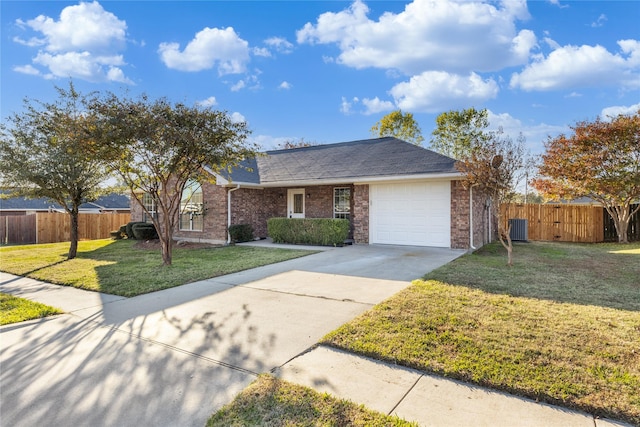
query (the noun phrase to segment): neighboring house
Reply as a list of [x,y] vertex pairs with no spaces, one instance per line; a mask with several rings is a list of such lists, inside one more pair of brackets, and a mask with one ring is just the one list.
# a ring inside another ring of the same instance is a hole
[[[214,242],[228,242],[228,225],[251,224],[257,237],[267,237],[267,219],[274,217],[307,218],[345,218],[350,220],[353,240],[356,244],[387,244],[463,248],[478,247],[487,242],[488,219],[485,199],[463,188],[463,175],[456,170],[454,159],[391,137],[266,152],[244,162],[229,173],[214,174],[216,184],[192,183],[185,192],[179,228],[174,237],[179,240]],[[132,220],[146,220],[140,206],[132,204]],[[146,196],[145,203],[150,212],[155,211],[152,200]]]
[[[34,214],[38,212],[65,212],[63,208],[57,203],[52,203],[49,199],[43,198],[30,199],[22,197],[0,198],[0,216],[16,216]],[[126,195],[112,193],[99,198],[93,202],[82,204],[80,207],[80,213],[125,213],[130,212],[130,198]],[[1,193],[7,194],[5,191]]]

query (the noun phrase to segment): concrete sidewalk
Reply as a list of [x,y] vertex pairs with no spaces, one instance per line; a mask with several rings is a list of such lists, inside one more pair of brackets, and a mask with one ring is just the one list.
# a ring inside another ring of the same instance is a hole
[[603,426],[625,425],[595,418],[589,415],[538,403],[316,345],[322,336],[409,285],[410,280],[459,256],[461,252],[423,248],[357,246],[324,251],[314,255],[131,298],[89,292],[0,273],[0,291],[59,307],[69,314],[0,328],[0,391],[2,399],[1,420],[3,425],[139,425],[203,426],[209,415],[230,401],[261,372],[272,372],[285,379],[426,425],[447,426]]

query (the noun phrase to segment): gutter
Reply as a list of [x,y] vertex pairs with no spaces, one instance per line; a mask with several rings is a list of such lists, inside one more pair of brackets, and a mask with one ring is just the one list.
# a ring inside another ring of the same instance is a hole
[[228,193],[227,208],[228,212],[227,225],[227,244],[231,244],[231,237],[229,232],[229,228],[231,225],[231,193],[236,190],[240,189],[240,184],[236,184],[236,187],[234,188],[229,189]]
[[469,188],[470,196],[470,209],[469,213],[470,231],[470,247],[473,251],[477,249],[474,245],[473,238],[474,233],[473,222],[473,187],[477,186],[479,184],[474,184]]

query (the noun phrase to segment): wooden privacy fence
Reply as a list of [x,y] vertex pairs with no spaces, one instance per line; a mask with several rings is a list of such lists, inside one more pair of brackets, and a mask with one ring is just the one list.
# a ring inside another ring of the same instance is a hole
[[600,206],[571,205],[559,204],[503,204],[501,208],[502,217],[506,224],[509,219],[528,219],[528,240],[555,241],[589,243],[604,242],[604,209]]
[[[70,218],[68,214],[58,213],[37,213],[33,215],[1,217],[4,229],[0,233],[1,242],[14,244],[47,243],[70,241]],[[109,238],[111,231],[118,230],[120,226],[130,222],[130,213],[105,213],[103,214],[79,214],[79,222],[78,226],[79,240],[89,240]]]

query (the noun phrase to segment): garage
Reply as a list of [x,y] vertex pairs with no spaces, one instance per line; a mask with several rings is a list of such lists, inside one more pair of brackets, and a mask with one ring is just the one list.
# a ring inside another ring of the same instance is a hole
[[451,213],[451,189],[449,181],[423,181],[419,182],[379,184],[370,184],[370,221],[369,226],[370,234],[369,243],[403,245],[443,247],[451,247],[450,217]]

